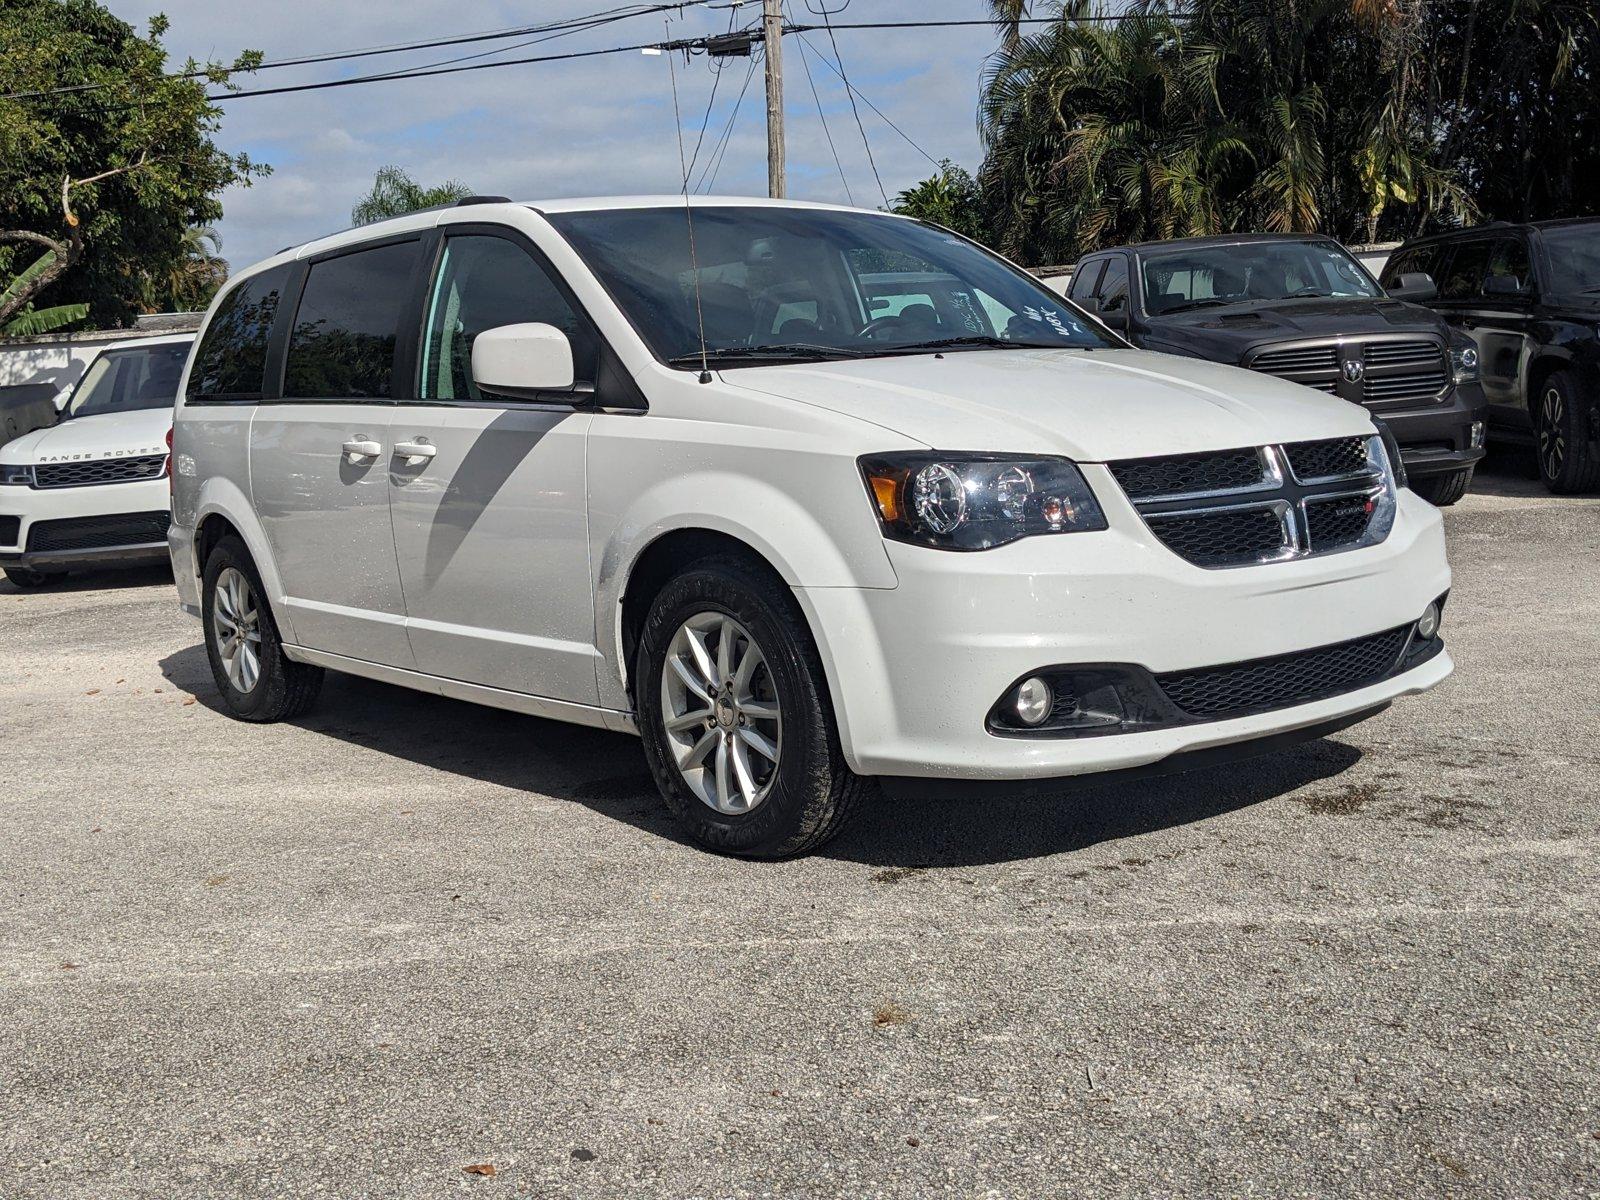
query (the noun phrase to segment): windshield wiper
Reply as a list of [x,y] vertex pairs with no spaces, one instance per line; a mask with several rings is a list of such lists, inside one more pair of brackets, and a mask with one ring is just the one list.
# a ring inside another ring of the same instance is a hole
[[729,361],[762,362],[795,361],[821,361],[837,358],[862,358],[866,352],[850,348],[804,343],[782,343],[753,346],[738,346],[707,349],[703,354],[698,350],[676,356],[668,360],[668,365],[679,367],[701,366],[702,361],[710,363]]
[[892,354],[966,347],[988,347],[1008,349],[1083,349],[1087,347],[1057,342],[1048,343],[1019,341],[991,335],[973,335],[945,338],[913,343],[887,344],[872,354]]
[[1217,298],[1206,298],[1192,300],[1161,309],[1159,316],[1176,312],[1211,306],[1227,306],[1237,301]]

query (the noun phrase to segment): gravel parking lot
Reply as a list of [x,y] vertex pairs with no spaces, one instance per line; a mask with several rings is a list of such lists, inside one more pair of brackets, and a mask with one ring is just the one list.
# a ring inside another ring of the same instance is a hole
[[1501,464],[1447,517],[1457,581],[1444,626],[1459,668],[1447,685],[1334,738],[1242,766],[1052,801],[878,802],[838,841],[808,860],[766,866],[712,857],[681,842],[658,809],[637,741],[332,676],[318,711],[296,725],[246,727],[217,712],[196,622],[176,610],[170,578],[157,571],[90,575],[26,595],[0,584],[0,1196],[111,1197],[195,1195],[869,1196],[1127,1194],[1572,1196],[1600,1192],[1600,499],[1557,499]]

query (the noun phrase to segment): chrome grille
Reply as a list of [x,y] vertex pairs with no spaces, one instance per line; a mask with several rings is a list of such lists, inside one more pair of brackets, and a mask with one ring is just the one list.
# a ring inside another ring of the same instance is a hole
[[1248,356],[1243,365],[1358,403],[1382,406],[1435,402],[1450,392],[1450,378],[1446,348],[1440,339],[1382,335],[1368,338],[1340,339],[1265,347]]
[[[1394,518],[1394,491],[1378,437],[1366,436],[1274,445],[1252,450],[1110,462],[1107,467],[1125,490],[1154,538],[1193,565],[1209,569],[1257,565],[1349,550],[1375,544],[1387,537]],[[1246,455],[1257,462],[1256,483],[1226,488],[1216,486],[1220,480],[1244,480],[1244,473],[1230,474],[1221,464],[1241,464]]]
[[158,478],[164,474],[166,459],[165,455],[152,455],[68,462],[38,464],[34,469],[36,487],[41,489],[89,486],[136,481]]

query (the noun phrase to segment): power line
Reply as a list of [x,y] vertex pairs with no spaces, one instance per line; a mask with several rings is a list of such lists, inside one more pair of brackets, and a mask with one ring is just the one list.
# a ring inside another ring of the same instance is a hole
[[[925,158],[936,167],[943,165],[915,141],[868,98],[857,89],[834,66],[825,55],[818,53],[819,60],[840,76],[846,88],[854,94],[895,132]],[[805,41],[803,33],[799,35],[801,42]]]
[[714,185],[729,146],[744,99],[753,80],[758,63],[756,58],[752,56],[745,79],[718,144],[709,158],[707,166],[702,172],[700,181],[695,190],[708,193]]
[[[692,7],[712,5],[715,0],[673,0],[673,2],[617,8],[552,22],[457,36],[267,61],[240,73],[254,74],[260,71],[333,62],[539,34],[547,34],[556,37],[598,28],[624,20]],[[0,100],[30,99],[100,90],[115,86],[105,81],[0,95]],[[378,80],[389,76],[404,77],[404,72],[444,66],[519,48],[511,46],[413,68],[361,77],[365,80]],[[169,73],[168,79],[200,79],[209,77],[209,70]],[[715,7],[738,7],[724,2]],[[548,39],[536,38],[523,46]]]
[[859,113],[855,98],[855,92],[849,83],[833,32],[828,10],[824,7],[823,12],[825,27],[828,31],[837,67],[836,72],[844,82],[854,118],[863,141],[870,167],[884,204],[888,206],[888,197],[877,168],[868,137]]
[[800,50],[800,55],[825,136],[840,176],[849,203],[854,206],[855,202],[842,163],[831,133],[809,63],[807,45],[803,37],[797,37],[796,43]]

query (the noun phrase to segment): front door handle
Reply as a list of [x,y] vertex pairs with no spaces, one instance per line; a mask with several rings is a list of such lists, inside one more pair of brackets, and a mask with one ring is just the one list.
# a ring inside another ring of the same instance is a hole
[[420,437],[411,441],[395,443],[393,451],[395,456],[403,458],[410,462],[417,462],[432,459],[437,455],[437,447],[426,439]]
[[363,458],[375,458],[381,453],[382,447],[380,443],[366,438],[360,434],[355,437],[343,443],[342,449],[352,463]]

